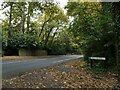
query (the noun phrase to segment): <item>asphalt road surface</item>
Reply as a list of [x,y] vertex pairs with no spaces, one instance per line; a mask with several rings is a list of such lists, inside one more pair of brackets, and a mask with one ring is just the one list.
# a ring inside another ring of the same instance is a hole
[[2,75],[5,76],[14,74],[18,74],[28,71],[36,69],[41,68],[55,64],[68,61],[70,60],[79,59],[77,58],[81,58],[84,56],[82,55],[69,55],[67,56],[60,56],[52,58],[37,59],[24,60],[20,61],[22,60],[10,61],[8,61],[2,62]]

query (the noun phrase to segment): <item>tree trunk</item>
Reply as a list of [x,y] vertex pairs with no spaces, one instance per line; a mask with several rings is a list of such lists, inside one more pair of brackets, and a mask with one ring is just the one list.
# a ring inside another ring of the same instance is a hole
[[23,9],[23,14],[21,18],[21,33],[24,34],[25,30],[24,26],[25,24],[25,16],[24,11]]
[[119,69],[118,72],[118,76],[119,74],[118,78],[119,83],[120,85],[120,46],[118,46],[118,62],[119,60],[118,65]]
[[118,45],[117,40],[115,45],[116,51],[116,60],[118,72],[118,78],[120,81],[120,69],[118,68],[120,68],[119,55],[118,56],[119,52],[118,54],[119,48],[118,50]]
[[28,4],[29,6],[28,6],[27,19],[27,34],[29,31],[29,27],[30,19],[30,4]]
[[8,38],[10,38],[12,34],[12,24],[11,26],[12,16],[13,6],[13,2],[11,2],[10,5],[10,11],[9,24],[9,29],[8,34]]
[[40,32],[39,37],[41,36],[45,26],[48,21],[49,23],[49,21],[54,19],[56,17],[51,18],[51,17],[43,23],[42,28]]
[[52,44],[55,36],[57,34],[58,28],[57,28],[53,35],[51,40],[51,44]]
[[41,36],[44,29],[46,23],[50,21],[51,19],[50,18],[44,22],[42,26],[42,28],[40,32],[39,37]]
[[45,47],[47,45],[49,38],[50,34],[52,31],[53,27],[51,27],[50,31],[49,31],[45,40]]
[[120,55],[119,49],[120,37],[120,2],[116,2],[112,3],[112,10],[113,16],[113,20],[115,20],[115,24],[116,32],[115,30],[116,34],[116,41],[115,45],[116,51],[116,59],[117,63],[118,77],[118,81],[120,84],[120,59],[119,55]]
[[42,28],[40,32],[39,36],[40,38],[43,31],[44,27],[46,23],[45,21],[42,26]]

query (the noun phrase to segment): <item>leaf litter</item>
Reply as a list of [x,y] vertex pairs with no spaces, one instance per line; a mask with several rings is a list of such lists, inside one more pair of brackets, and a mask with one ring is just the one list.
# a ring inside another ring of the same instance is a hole
[[16,76],[9,78],[3,78],[2,83],[3,88],[114,88],[117,83],[117,79],[114,74],[115,73],[110,72],[103,74],[98,73],[94,73],[87,69],[86,66],[80,64],[83,64],[83,60],[73,60],[65,63],[58,64],[44,68],[39,69],[29,72],[24,73],[18,76]]

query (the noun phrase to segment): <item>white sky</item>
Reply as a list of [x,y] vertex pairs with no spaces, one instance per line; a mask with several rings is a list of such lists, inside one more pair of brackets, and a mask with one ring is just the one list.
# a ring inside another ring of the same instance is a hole
[[68,0],[56,0],[60,2],[60,6],[63,8],[66,4],[67,5]]
[[[61,8],[64,8],[67,4],[68,0],[55,0],[59,2],[61,4],[59,4]],[[3,20],[5,19],[5,15],[3,15],[1,9],[0,12],[0,24],[2,21]],[[5,0],[0,0],[0,10],[1,8],[1,3]]]

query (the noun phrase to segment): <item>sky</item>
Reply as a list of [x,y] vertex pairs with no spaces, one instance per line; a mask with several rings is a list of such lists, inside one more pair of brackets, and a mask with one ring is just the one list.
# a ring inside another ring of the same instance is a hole
[[67,5],[68,0],[56,0],[60,2],[60,6],[63,8],[66,4]]
[[[64,8],[67,4],[68,0],[55,0],[59,2],[61,4],[59,4],[61,8]],[[3,15],[1,9],[0,11],[0,23],[3,21],[1,19],[5,19],[5,15]],[[0,0],[0,10],[1,8],[1,3],[5,0]]]

